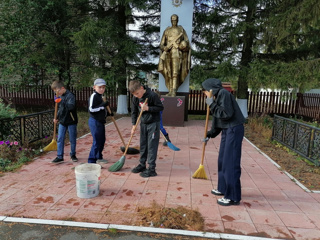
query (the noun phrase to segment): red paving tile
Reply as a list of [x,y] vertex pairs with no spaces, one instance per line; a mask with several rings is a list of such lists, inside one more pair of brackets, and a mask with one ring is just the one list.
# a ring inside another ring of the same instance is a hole
[[[0,179],[0,215],[7,216],[99,223],[106,223],[130,225],[137,224],[138,208],[148,206],[155,202],[161,206],[170,207],[184,206],[190,209],[198,210],[204,217],[206,231],[218,233],[234,234],[286,239],[318,239],[320,235],[320,194],[311,192],[292,181],[284,172],[280,171],[272,161],[245,139],[243,143],[242,162],[242,200],[239,206],[224,207],[217,204],[217,196],[212,195],[209,191],[217,185],[217,160],[220,138],[211,139],[207,144],[204,165],[208,180],[192,178],[193,173],[197,170],[201,161],[203,130],[205,125],[204,121],[187,121],[184,127],[166,127],[173,144],[182,150],[174,151],[162,145],[162,138],[159,145],[157,165],[158,177],[148,178],[142,178],[137,174],[131,173],[131,169],[137,165],[139,160],[139,155],[126,155],[126,162],[121,171],[113,173],[108,171],[108,167],[119,160],[123,154],[119,148],[122,144],[113,124],[106,125],[107,139],[103,155],[109,162],[102,165],[100,180],[100,192],[97,197],[87,199],[77,197],[75,167],[80,164],[86,163],[92,141],[90,133],[77,139],[77,155],[80,161],[74,164],[68,156],[70,145],[65,148],[65,163],[56,165],[50,163],[57,153],[50,152],[38,158],[15,173],[6,173]],[[127,117],[116,121],[126,142],[130,137],[131,119]],[[139,148],[138,130],[131,143],[131,147]]]

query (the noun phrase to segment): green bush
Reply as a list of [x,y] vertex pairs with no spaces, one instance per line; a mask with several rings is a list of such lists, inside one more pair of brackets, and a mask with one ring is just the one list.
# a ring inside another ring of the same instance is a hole
[[5,121],[11,121],[6,119],[12,119],[18,115],[15,109],[11,108],[10,105],[6,105],[4,104],[2,99],[0,97],[0,121],[2,118],[2,120],[0,123],[0,140],[10,135],[11,131],[10,125],[8,122],[6,124],[2,122]]
[[4,104],[2,99],[0,99],[0,119],[3,118],[13,118],[17,116],[16,110],[10,107],[10,105],[6,105]]

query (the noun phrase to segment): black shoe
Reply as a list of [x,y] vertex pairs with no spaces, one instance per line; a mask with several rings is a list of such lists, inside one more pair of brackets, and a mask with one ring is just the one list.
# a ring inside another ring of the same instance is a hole
[[71,158],[73,162],[77,162],[78,160],[79,159],[75,156],[77,155],[72,155]]
[[167,142],[165,140],[163,143],[163,146],[167,146]]
[[157,174],[155,170],[146,169],[146,170],[140,173],[140,176],[145,178],[157,176]]
[[223,194],[219,191],[217,189],[213,189],[212,188],[211,193],[215,195],[220,196],[225,195]]
[[133,168],[131,172],[133,173],[137,173],[142,172],[146,170],[146,167],[141,165],[140,163],[139,165],[134,168]]
[[65,159],[56,157],[52,162],[53,163],[60,163],[64,161],[64,160]]

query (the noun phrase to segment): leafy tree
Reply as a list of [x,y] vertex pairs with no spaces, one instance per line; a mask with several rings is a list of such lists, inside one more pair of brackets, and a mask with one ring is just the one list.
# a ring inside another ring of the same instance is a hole
[[41,0],[30,1],[24,0],[5,0],[0,4],[1,12],[0,16],[2,32],[0,36],[1,50],[1,54],[4,58],[0,65],[1,76],[4,81],[10,82],[14,81],[16,84],[27,85],[35,85],[49,83],[56,79],[63,80],[67,86],[73,83],[72,73],[74,74],[72,68],[76,61],[76,56],[74,50],[75,47],[71,39],[72,33],[78,29],[84,16],[87,12],[87,8],[88,2],[83,0],[65,1],[67,0],[57,0],[53,1]]
[[[151,8],[155,8],[155,4],[147,1],[124,1],[110,1],[108,5],[98,2],[91,5],[90,14],[85,23],[81,26],[81,30],[74,34],[74,40],[79,49],[80,58],[87,64],[87,69],[90,73],[95,72],[97,75],[106,79],[109,85],[114,86],[116,83],[120,94],[126,94],[126,85],[127,75],[131,78],[138,78],[140,71],[151,71],[156,68],[151,64],[142,63],[142,59],[146,59],[149,55],[152,41],[146,37],[155,33],[150,31],[148,16],[144,15],[134,15],[134,13],[141,13],[142,10],[145,15]],[[127,27],[136,23],[141,19],[147,20],[142,23],[140,28],[133,30]],[[82,82],[86,83],[86,79]]]
[[237,98],[246,98],[248,86],[256,91],[262,88],[276,88],[286,90],[290,87],[298,89],[302,91],[319,85],[319,68],[315,67],[319,64],[319,21],[318,14],[320,6],[316,0],[286,0],[282,1],[270,0],[244,0],[240,1],[232,0],[202,1],[195,1],[195,9],[193,40],[195,46],[193,54],[194,65],[191,76],[192,82],[199,82],[208,77],[217,77],[225,81],[231,81],[237,90]]
[[202,76],[209,77],[217,77],[224,81],[231,81],[237,90],[237,96],[243,99],[247,99],[248,79],[248,75],[250,64],[253,60],[253,50],[257,43],[257,37],[259,33],[259,23],[262,16],[266,11],[266,1],[257,1],[253,0],[241,1],[230,0],[226,1],[196,1],[196,7],[194,25],[194,36],[193,40],[196,46],[194,53],[194,61],[198,64],[194,68],[191,76],[204,81]]
[[[142,62],[142,58],[145,58],[149,52],[145,46],[150,46],[151,41],[143,39],[146,35],[141,34],[140,29],[135,30],[134,35],[128,26],[137,22],[142,16],[135,16],[134,12],[144,11],[146,12],[150,11],[147,7],[154,8],[155,4],[147,1],[133,1],[123,0],[121,1],[109,1],[108,4],[101,2],[96,2],[91,5],[90,13],[87,19],[81,26],[81,30],[75,33],[73,38],[78,49],[80,59],[86,64],[85,73],[80,82],[87,84],[89,80],[88,76],[95,76],[104,78],[107,82],[108,86],[112,88],[116,88],[120,97],[123,96],[126,98],[127,92],[126,84],[127,80],[134,78],[139,78],[139,71],[151,71],[156,67]],[[118,114],[127,110],[118,110]],[[146,32],[146,24],[144,24],[145,29],[142,32]],[[144,16],[145,20],[148,17]]]
[[249,82],[254,88],[265,87],[272,87],[287,90],[289,87],[302,92],[314,87],[320,87],[320,71],[319,67],[320,59],[320,41],[319,37],[320,31],[320,21],[319,16],[320,6],[318,1],[314,0],[304,0],[298,1],[285,0],[275,2],[268,18],[263,23],[263,34],[261,40],[261,48],[255,53],[256,57],[251,66],[249,77]]

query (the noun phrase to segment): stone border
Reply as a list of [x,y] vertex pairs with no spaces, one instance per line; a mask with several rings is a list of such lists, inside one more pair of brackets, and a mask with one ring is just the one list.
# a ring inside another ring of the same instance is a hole
[[102,229],[106,230],[111,229],[109,230],[115,229],[125,231],[143,232],[150,233],[154,233],[170,235],[178,235],[194,237],[199,237],[211,239],[237,240],[271,240],[271,238],[267,238],[257,237],[242,235],[238,235],[219,233],[204,232],[181,230],[177,230],[161,228],[145,227],[133,226],[110,224],[89,223],[83,222],[79,222],[56,220],[37,219],[29,218],[18,218],[12,217],[0,216],[0,221],[7,223],[24,223],[35,224],[52,225],[70,227],[76,227],[89,228]]

